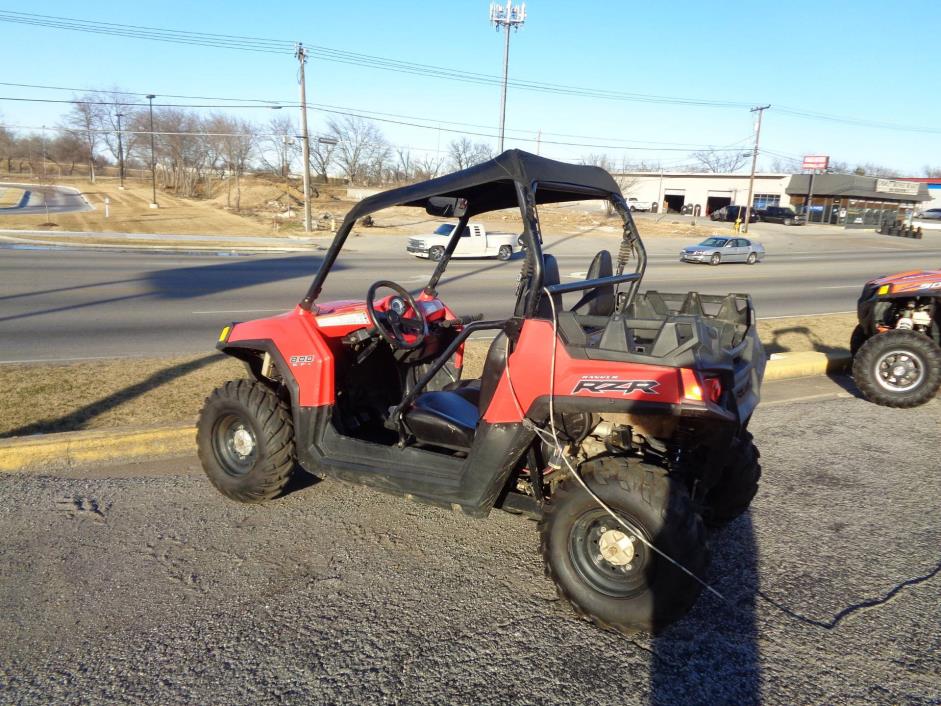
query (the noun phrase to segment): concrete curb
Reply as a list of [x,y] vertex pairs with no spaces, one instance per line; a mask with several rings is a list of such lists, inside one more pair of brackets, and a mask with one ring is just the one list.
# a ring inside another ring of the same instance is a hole
[[112,429],[48,434],[0,440],[0,472],[33,472],[65,470],[94,463],[104,464],[116,461],[154,460],[189,454],[195,450],[195,429],[190,424],[133,429]]
[[[195,428],[190,424],[132,429],[112,429],[48,434],[0,440],[0,473],[59,471],[88,465],[163,459],[187,455],[195,452]],[[849,353],[826,354],[817,352],[774,354],[769,361],[765,373],[765,381],[816,376],[846,371],[851,361]]]
[[764,379],[766,381],[805,377],[825,375],[845,372],[850,368],[852,360],[851,354],[847,351],[833,353],[812,352],[778,353],[771,355],[766,368]]

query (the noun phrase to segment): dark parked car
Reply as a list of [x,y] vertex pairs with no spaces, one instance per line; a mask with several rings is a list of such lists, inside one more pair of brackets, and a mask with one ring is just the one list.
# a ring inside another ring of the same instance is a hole
[[761,221],[773,223],[781,223],[785,225],[803,225],[805,222],[805,216],[796,213],[792,208],[776,206],[770,206],[756,211]]
[[[744,220],[746,208],[744,206],[730,205],[719,208],[710,214],[711,221],[722,221],[733,222],[740,219]],[[756,211],[752,210],[749,216],[749,222],[752,223],[759,221]]]

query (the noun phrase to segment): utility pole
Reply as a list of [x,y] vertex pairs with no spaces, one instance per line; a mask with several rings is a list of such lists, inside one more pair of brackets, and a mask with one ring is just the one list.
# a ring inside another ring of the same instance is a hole
[[753,113],[757,111],[758,115],[755,131],[755,142],[753,151],[747,203],[746,204],[745,218],[743,224],[744,232],[748,232],[753,195],[754,181],[759,149],[760,134],[763,112],[771,107],[770,105],[758,106],[749,111]]
[[122,133],[121,120],[124,115],[121,113],[116,113],[118,133],[117,135],[118,141],[119,171],[119,179],[120,181],[119,190],[125,190],[124,178],[125,174],[124,167],[123,137]]
[[305,66],[307,54],[302,44],[298,42],[295,55],[299,62],[300,105],[301,117],[303,176],[304,216],[304,232],[311,232],[310,175],[310,151],[307,116]]
[[500,106],[500,121],[499,130],[498,153],[502,153],[504,149],[504,140],[509,52],[511,28],[517,29],[525,23],[526,16],[525,3],[519,6],[512,6],[512,0],[507,0],[505,7],[494,3],[490,4],[490,20],[498,32],[502,27],[505,31],[504,61],[503,78]]
[[149,102],[150,126],[151,156],[152,190],[152,201],[149,208],[159,208],[156,195],[155,166],[155,138],[153,116],[153,99],[157,96],[148,93],[147,98]]

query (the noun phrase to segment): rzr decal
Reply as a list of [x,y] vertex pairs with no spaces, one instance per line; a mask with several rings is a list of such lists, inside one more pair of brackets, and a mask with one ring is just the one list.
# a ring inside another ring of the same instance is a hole
[[582,377],[573,388],[572,395],[583,391],[595,394],[606,394],[619,392],[626,395],[636,392],[641,392],[651,395],[657,395],[658,382],[653,380],[625,380],[613,377],[600,376]]

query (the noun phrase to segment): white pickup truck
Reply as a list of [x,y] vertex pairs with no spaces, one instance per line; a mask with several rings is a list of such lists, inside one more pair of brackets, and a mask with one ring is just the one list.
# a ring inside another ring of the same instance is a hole
[[[496,257],[501,260],[509,260],[515,251],[522,249],[520,237],[512,233],[496,232],[489,232],[480,224],[470,223],[460,238],[452,257],[457,258],[471,258]],[[446,249],[456,224],[442,224],[429,236],[408,238],[407,251],[416,256],[438,261],[444,256]]]
[[627,199],[627,204],[631,212],[639,211],[642,212],[650,212],[652,205],[650,202],[640,202],[636,197],[631,197]]

